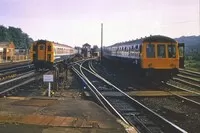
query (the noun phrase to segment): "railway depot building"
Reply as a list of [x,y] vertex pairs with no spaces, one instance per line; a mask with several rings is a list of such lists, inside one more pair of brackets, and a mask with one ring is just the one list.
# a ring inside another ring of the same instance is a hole
[[91,45],[90,45],[87,43],[82,46],[82,52],[81,50],[83,57],[90,57],[91,55]]
[[0,62],[4,62],[13,60],[13,58],[15,54],[15,46],[13,42],[0,42]]

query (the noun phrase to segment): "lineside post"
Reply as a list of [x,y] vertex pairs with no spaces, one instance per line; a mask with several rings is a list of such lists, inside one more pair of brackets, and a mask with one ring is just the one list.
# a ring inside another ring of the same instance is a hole
[[53,82],[53,74],[49,74],[47,75],[43,75],[43,80],[44,82],[48,82],[49,86],[48,87],[48,97],[52,96],[51,95],[51,82]]
[[103,49],[102,51],[103,45],[103,23],[101,23],[101,50],[100,61],[102,61]]
[[49,81],[48,93],[48,97],[51,97],[51,83]]

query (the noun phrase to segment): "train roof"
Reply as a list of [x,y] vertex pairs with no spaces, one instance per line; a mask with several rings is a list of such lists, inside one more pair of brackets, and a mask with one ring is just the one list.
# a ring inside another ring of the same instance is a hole
[[151,36],[139,39],[129,41],[117,43],[113,45],[112,45],[108,47],[118,46],[125,45],[140,44],[144,42],[160,42],[164,43],[162,42],[176,43],[176,40],[166,36],[158,35],[153,35],[155,36]]
[[44,43],[49,42],[53,43],[58,46],[67,47],[73,48],[71,46],[64,44],[57,43],[52,41],[42,40],[38,40],[36,41],[37,45],[39,43]]
[[61,44],[53,42],[55,44],[58,46],[60,46],[72,48],[71,46],[65,44]]
[[157,35],[153,36],[147,37],[143,39],[143,42],[167,42],[176,43],[176,41],[175,40],[171,38],[166,36]]

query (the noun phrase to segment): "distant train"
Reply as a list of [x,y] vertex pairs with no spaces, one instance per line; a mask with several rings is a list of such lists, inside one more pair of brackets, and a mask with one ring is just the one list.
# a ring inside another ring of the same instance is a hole
[[65,61],[65,60],[69,59],[69,58],[77,53],[77,50],[67,45],[61,44],[56,43],[54,42],[43,40],[37,40],[39,41],[35,41],[31,46],[30,54],[31,60],[34,65],[36,68],[37,69],[43,69],[45,68],[50,69],[52,68],[54,64]]
[[178,72],[178,68],[183,68],[184,66],[184,44],[180,44],[175,40],[171,38],[164,36],[157,35],[155,36],[151,36],[135,40],[119,43],[117,43],[111,46],[105,47],[103,50],[103,58],[118,64],[123,64],[124,66],[128,66],[135,70],[144,76],[150,76],[154,78],[158,78],[163,79]]

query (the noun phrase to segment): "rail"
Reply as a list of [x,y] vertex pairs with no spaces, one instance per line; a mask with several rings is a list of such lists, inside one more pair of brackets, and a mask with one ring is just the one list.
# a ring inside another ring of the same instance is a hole
[[[95,74],[93,70],[93,73],[91,69],[91,71],[87,69],[81,65],[80,66],[80,70],[83,76],[83,78],[87,79],[86,81],[90,83],[91,84],[92,84],[86,76],[84,76],[82,69],[83,69],[94,76],[102,81],[108,85],[112,86],[114,88],[118,91],[120,92],[127,98],[141,107],[147,111],[155,116],[159,119],[163,121],[169,126],[174,129],[174,131],[182,132],[186,133],[187,132],[176,125],[172,123],[163,117],[153,111],[139,102],[128,95],[124,92],[122,91],[114,85],[102,77],[96,73]],[[94,87],[92,88],[95,88],[96,93],[101,96],[101,95],[103,96],[93,84]],[[114,108],[108,100],[107,101],[109,104],[111,106],[117,111],[115,108],[115,106]],[[101,98],[105,101],[107,99],[105,98]],[[119,113],[122,117],[123,119],[124,117]],[[79,65],[78,62],[77,65]]]

